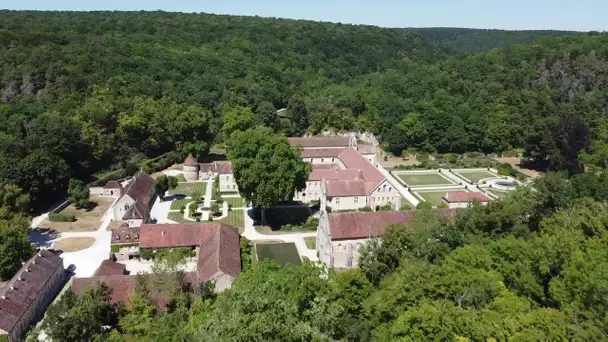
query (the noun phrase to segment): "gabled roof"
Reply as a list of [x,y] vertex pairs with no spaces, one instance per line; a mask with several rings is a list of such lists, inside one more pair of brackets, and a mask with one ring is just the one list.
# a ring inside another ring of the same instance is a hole
[[203,282],[210,280],[213,275],[219,271],[235,276],[239,274],[241,270],[240,247],[240,236],[237,228],[229,225],[216,223],[204,223],[200,224],[143,224],[140,228],[140,248],[156,248],[189,247],[200,246],[197,268],[199,275],[199,280]]
[[126,272],[126,265],[115,262],[107,259],[102,261],[100,265],[93,275],[94,277],[101,276],[124,275]]
[[330,180],[326,182],[326,192],[327,196],[332,197],[339,197],[362,196],[366,196],[367,194],[365,181],[361,180]]
[[309,175],[308,180],[313,181],[318,181],[323,179],[328,180],[355,180],[362,179],[362,176],[359,170],[349,169],[342,169],[344,170],[336,169],[332,170],[324,169],[313,169]]
[[230,174],[233,172],[232,169],[232,163],[230,162],[220,163],[214,162],[212,163],[204,163],[200,164],[200,171],[203,172],[211,172],[221,174]]
[[139,171],[133,178],[128,185],[123,196],[128,196],[134,200],[135,202],[124,215],[123,220],[130,219],[147,219],[150,211],[150,203],[153,192],[154,179],[149,175],[143,171]]
[[367,193],[372,192],[385,178],[375,166],[373,165],[366,159],[357,151],[353,148],[347,148],[338,156],[347,169],[356,169],[360,170],[362,174],[365,181],[365,189]]
[[[391,224],[409,224],[417,211],[413,210],[408,211],[391,211],[363,212],[329,213],[328,215],[330,235],[332,240],[338,240],[361,239],[382,236]],[[452,220],[459,209],[433,209],[433,214],[437,216],[445,217]]]
[[329,170],[329,169],[333,170],[337,170],[342,169],[338,164],[312,164],[312,170]]
[[469,192],[463,191],[461,192],[447,192],[443,197],[443,199],[450,203],[464,203],[473,202],[474,200],[478,200],[481,202],[488,202],[492,200],[484,194],[480,192]]
[[40,292],[53,275],[56,269],[63,264],[63,259],[53,252],[45,250],[40,250],[35,256],[28,260],[8,283],[7,285],[0,289],[0,329],[10,333],[20,318],[34,302]]
[[198,166],[198,163],[195,157],[194,157],[191,152],[184,161],[183,164],[185,166],[190,166],[194,167]]
[[315,137],[294,137],[288,138],[288,141],[291,146],[301,146],[305,148],[316,147],[349,147],[350,137],[324,136],[317,136]]
[[126,223],[122,226],[117,228],[112,229],[111,238],[111,244],[115,244],[134,243],[139,241],[139,237],[140,227],[129,227]]
[[103,188],[106,189],[122,189],[122,185],[119,182],[115,181],[108,181],[104,186]]
[[301,150],[300,156],[303,158],[321,158],[326,157],[330,158],[333,157],[337,157],[343,152],[344,148],[307,148]]

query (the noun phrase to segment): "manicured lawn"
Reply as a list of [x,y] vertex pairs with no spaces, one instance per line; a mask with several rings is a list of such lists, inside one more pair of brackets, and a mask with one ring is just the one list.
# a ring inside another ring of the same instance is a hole
[[178,200],[173,200],[171,203],[170,209],[173,210],[180,210],[182,206],[187,206],[187,204],[193,200],[189,199],[176,199]]
[[178,180],[180,182],[186,182],[185,176],[182,174],[177,174],[179,175],[175,176]]
[[197,222],[184,219],[183,214],[178,211],[173,211],[168,213],[168,219],[181,224],[192,224],[197,223]]
[[[442,202],[442,198],[448,191],[443,190],[443,191],[422,192],[418,192],[418,194],[433,206],[435,207],[439,206]],[[464,191],[460,189],[456,191]]]
[[228,216],[227,217],[220,220],[219,221],[219,222],[227,224],[232,225],[240,229],[244,228],[244,211],[242,210],[233,210],[228,212]]
[[242,198],[238,197],[223,197],[223,200],[232,205],[233,208],[240,208],[244,207],[244,201]]
[[408,186],[423,186],[446,185],[451,185],[455,183],[447,179],[438,173],[424,173],[418,174],[414,173],[406,174],[394,174],[399,178]]
[[495,197],[502,198],[504,197],[510,192],[501,190],[495,189],[487,189],[486,191],[491,194],[497,196]]
[[274,260],[278,263],[282,265],[292,264],[293,265],[297,265],[301,264],[301,260],[298,253],[297,249],[294,243],[271,243],[267,244],[257,243],[255,245],[257,260]]
[[195,182],[191,183],[179,183],[175,189],[169,190],[169,195],[179,195],[190,196],[194,193],[197,192],[204,196],[206,191],[206,187],[207,183],[205,182]]
[[494,174],[488,171],[481,171],[477,170],[475,171],[453,171],[453,173],[460,177],[473,183],[478,183],[481,179],[490,178],[496,178],[498,177]]
[[304,239],[308,248],[311,249],[316,249],[316,237],[305,237]]

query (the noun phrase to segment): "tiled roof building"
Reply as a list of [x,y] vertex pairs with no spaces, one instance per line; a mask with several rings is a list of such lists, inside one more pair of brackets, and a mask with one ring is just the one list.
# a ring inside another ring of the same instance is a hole
[[52,251],[40,250],[35,256],[28,260],[9,282],[6,286],[0,289],[0,337],[7,334],[9,342],[20,341],[26,331],[42,317],[47,307],[57,295],[65,283],[65,272],[62,259]]
[[122,195],[116,202],[113,207],[113,219],[117,221],[122,220],[128,223],[129,226],[134,227],[146,222],[150,219],[150,210],[154,197],[154,179],[149,175],[143,171],[139,171],[128,184]]

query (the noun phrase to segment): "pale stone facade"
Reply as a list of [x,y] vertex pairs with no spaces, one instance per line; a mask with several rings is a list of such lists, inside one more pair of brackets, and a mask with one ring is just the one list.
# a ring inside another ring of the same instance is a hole
[[220,163],[215,162],[199,164],[195,158],[190,153],[183,163],[183,170],[185,179],[190,182],[194,181],[214,179],[219,176],[219,187],[221,192],[238,192],[238,188],[232,172],[232,165],[230,162]]

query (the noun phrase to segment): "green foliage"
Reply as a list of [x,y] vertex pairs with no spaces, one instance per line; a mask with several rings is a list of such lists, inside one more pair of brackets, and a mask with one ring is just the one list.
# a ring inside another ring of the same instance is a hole
[[384,205],[379,207],[378,210],[381,211],[389,211],[393,210],[392,204],[388,203]]
[[402,201],[404,202],[402,202],[399,210],[411,210],[412,208],[412,207],[409,203],[404,200]]
[[363,212],[371,212],[374,210],[370,207],[361,207],[363,208],[359,208],[358,211]]
[[169,189],[173,189],[177,188],[178,184],[178,180],[176,177],[172,176],[168,176],[163,174],[156,179],[153,186],[156,193],[162,198],[164,198],[165,194]]
[[240,236],[240,247],[241,267],[242,271],[245,271],[251,267],[252,261],[252,244],[249,240],[244,237]]
[[104,326],[115,326],[117,317],[114,308],[109,302],[111,292],[104,284],[87,287],[83,295],[77,297],[70,289],[63,293],[60,299],[52,305],[48,309],[42,326],[46,334],[54,341],[91,341],[97,335],[102,335],[104,331]]
[[416,209],[423,210],[428,210],[432,209],[432,204],[426,201],[422,201],[417,205]]
[[149,248],[140,248],[139,250],[140,258],[144,259],[145,260],[151,260],[155,258],[154,250]]
[[75,222],[76,220],[75,216],[71,214],[69,214],[50,212],[48,215],[48,217],[49,221],[54,222]]
[[30,204],[30,199],[28,195],[23,193],[22,189],[15,185],[9,184],[5,184],[0,186],[0,219],[9,219],[16,214],[22,213],[26,212],[29,208]]
[[442,201],[438,206],[438,208],[443,208],[441,209],[449,208],[448,204]]
[[10,279],[21,266],[21,263],[33,256],[35,250],[33,246],[29,241],[28,235],[29,229],[29,219],[19,215],[6,220],[0,220],[0,280]]
[[89,189],[84,185],[82,181],[75,179],[70,179],[68,187],[68,197],[70,201],[74,204],[76,208],[84,208],[88,206],[89,202]]

